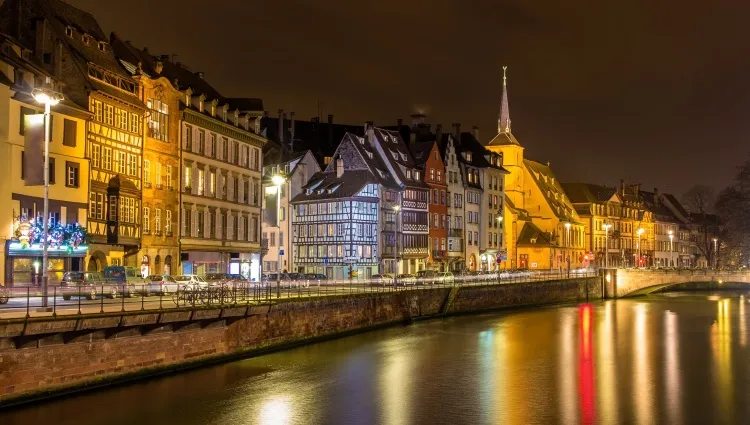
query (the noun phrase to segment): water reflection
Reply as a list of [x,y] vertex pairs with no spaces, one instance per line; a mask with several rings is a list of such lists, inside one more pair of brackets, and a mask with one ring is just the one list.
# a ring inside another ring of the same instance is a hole
[[39,424],[86,425],[161,425],[175,423],[182,425],[293,425],[384,424],[388,425],[601,424],[750,424],[750,411],[743,396],[750,391],[750,363],[745,361],[747,297],[722,293],[711,300],[704,294],[684,294],[605,302],[437,320],[378,331],[53,402],[37,404],[27,409],[2,413],[1,425]]

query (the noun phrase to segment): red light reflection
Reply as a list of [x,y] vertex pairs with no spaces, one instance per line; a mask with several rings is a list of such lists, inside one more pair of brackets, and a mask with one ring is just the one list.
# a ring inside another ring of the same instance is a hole
[[579,397],[581,412],[581,423],[585,425],[590,425],[595,423],[595,400],[593,352],[592,311],[592,306],[589,304],[584,304],[579,307],[579,324],[580,328],[579,337]]

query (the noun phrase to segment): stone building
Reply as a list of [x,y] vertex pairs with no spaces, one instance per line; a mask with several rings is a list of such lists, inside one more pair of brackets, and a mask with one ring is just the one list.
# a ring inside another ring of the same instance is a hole
[[585,243],[585,227],[549,165],[530,160],[524,157],[524,148],[512,134],[507,91],[507,80],[504,75],[501,106],[498,122],[497,135],[485,145],[486,149],[503,156],[502,165],[509,173],[505,177],[505,193],[507,198],[505,205],[504,231],[513,242],[508,244],[509,268],[552,269],[560,270],[584,265]]
[[[25,286],[40,283],[42,244],[24,240],[23,230],[34,220],[43,216],[43,149],[39,149],[44,137],[44,107],[33,98],[32,91],[39,88],[53,89],[67,97],[51,109],[49,155],[49,216],[55,224],[67,225],[77,223],[85,228],[87,221],[89,186],[89,166],[85,154],[86,121],[92,117],[86,108],[68,99],[66,88],[44,64],[44,57],[8,35],[0,35],[0,137],[0,145],[4,154],[0,156],[0,203],[5,206],[0,209],[0,267],[3,271],[3,282],[9,286]],[[61,245],[48,248],[49,258],[48,275],[50,284],[58,284],[65,270],[83,270],[87,247],[84,240],[81,245],[71,246],[68,240]],[[30,153],[26,150],[28,140],[36,149]]]
[[429,230],[427,267],[439,271],[447,271],[447,246],[448,226],[447,176],[438,145],[435,141],[409,144],[415,163],[421,171],[424,181],[429,188],[428,197],[428,223]]
[[113,34],[111,38],[112,47],[118,60],[140,86],[140,99],[148,108],[143,128],[145,137],[144,141],[142,171],[143,190],[141,250],[138,255],[142,275],[179,272],[174,268],[179,260],[179,216],[180,194],[177,185],[180,167],[179,149],[180,121],[180,102],[182,96],[169,79],[163,75],[164,63],[169,59],[150,55],[146,49],[141,50]]

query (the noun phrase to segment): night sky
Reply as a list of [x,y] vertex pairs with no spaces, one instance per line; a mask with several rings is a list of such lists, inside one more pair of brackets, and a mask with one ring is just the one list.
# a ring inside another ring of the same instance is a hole
[[299,120],[316,116],[319,100],[325,116],[333,113],[335,122],[357,124],[372,119],[376,125],[393,125],[417,109],[427,112],[429,122],[450,129],[453,122],[460,122],[464,131],[477,124],[483,143],[495,134],[504,65],[509,65],[509,96],[513,131],[531,159],[550,163],[560,180],[615,184],[620,178],[679,195],[695,183],[706,183],[718,189],[730,182],[736,167],[748,157],[750,98],[750,2],[739,0],[698,1],[694,0],[569,1],[537,0],[495,1],[399,0],[362,1],[342,0],[310,1],[86,0],[66,0],[94,14],[107,34],[112,31],[155,54],[174,54],[194,71],[203,71],[210,82],[226,96],[261,97],[274,116],[278,108],[296,112]]

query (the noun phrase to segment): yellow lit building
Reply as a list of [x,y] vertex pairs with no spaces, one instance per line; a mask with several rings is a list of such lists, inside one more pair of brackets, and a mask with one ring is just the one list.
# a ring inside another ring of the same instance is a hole
[[[0,166],[0,227],[1,249],[0,264],[4,273],[3,282],[9,286],[39,285],[41,275],[42,246],[32,243],[24,244],[19,241],[21,224],[43,216],[44,184],[27,184],[33,168],[43,168],[43,151],[26,156],[25,141],[32,131],[23,119],[31,115],[39,119],[39,128],[43,128],[44,107],[32,98],[32,89],[45,88],[65,93],[64,86],[42,67],[34,52],[24,47],[13,38],[0,36]],[[51,108],[50,132],[49,215],[56,223],[65,224],[78,223],[85,228],[87,220],[89,162],[85,157],[86,120],[91,116],[85,109],[66,99]],[[51,284],[58,284],[65,270],[83,270],[86,248],[85,242],[73,249],[52,246],[49,250],[48,276]],[[43,132],[36,135],[43,141]]]
[[579,267],[584,264],[584,225],[548,164],[544,164],[524,158],[524,149],[512,134],[507,95],[507,81],[504,75],[501,111],[498,120],[498,134],[484,146],[489,150],[501,154],[503,158],[503,166],[509,173],[505,177],[504,231],[506,235],[509,268],[550,269],[556,270]]
[[183,96],[162,73],[164,65],[161,58],[154,57],[146,51],[135,48],[132,44],[113,35],[111,42],[116,56],[133,78],[141,87],[141,100],[148,108],[144,122],[144,139],[142,177],[143,184],[142,225],[141,245],[138,257],[141,274],[175,274],[179,272],[176,267],[179,261],[179,211],[180,200],[178,182],[180,168],[179,147],[180,123],[180,101]]

